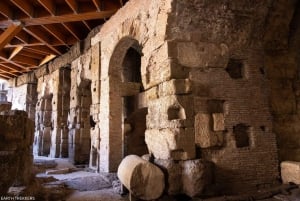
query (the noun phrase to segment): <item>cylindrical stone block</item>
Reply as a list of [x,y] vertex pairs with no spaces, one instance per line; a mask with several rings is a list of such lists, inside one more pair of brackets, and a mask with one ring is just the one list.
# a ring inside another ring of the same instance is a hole
[[164,190],[165,186],[165,181],[163,172],[156,166],[138,156],[134,155],[129,155],[124,158],[119,166],[118,171],[118,176],[123,185],[129,190],[132,195],[138,198],[145,200],[153,200],[159,198],[162,194]]

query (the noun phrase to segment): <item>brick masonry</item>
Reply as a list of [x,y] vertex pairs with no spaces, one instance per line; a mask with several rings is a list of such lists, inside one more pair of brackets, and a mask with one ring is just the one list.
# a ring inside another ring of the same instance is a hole
[[[291,159],[298,160],[299,146],[296,133],[299,129],[298,100],[298,58],[295,53],[300,44],[298,35],[299,9],[295,11],[295,4],[292,0],[286,1],[274,1],[265,0],[257,2],[244,0],[239,1],[173,0],[152,1],[148,0],[131,0],[100,28],[92,32],[86,40],[74,46],[70,52],[37,70],[32,74],[28,74],[11,81],[15,86],[16,93],[23,104],[37,104],[35,116],[51,115],[50,126],[47,120],[35,117],[37,137],[51,126],[50,157],[68,157],[75,163],[88,163],[91,168],[103,172],[115,171],[126,153],[142,153],[146,148],[160,164],[172,164],[177,161],[191,161],[192,166],[202,165],[199,160],[208,161],[214,164],[213,173],[214,182],[207,186],[218,193],[234,193],[273,185],[279,178],[277,148],[277,136],[281,160]],[[193,183],[191,178],[167,190],[175,194],[181,192]],[[27,100],[34,88],[27,88],[28,85],[37,87],[37,98],[31,102]],[[52,108],[48,103],[49,96],[43,92],[42,86],[48,86],[52,97]],[[129,50],[134,52],[141,57],[128,61]],[[174,165],[165,165],[166,172],[174,171]],[[288,35],[290,22],[294,26],[292,34]],[[18,92],[22,87],[26,89],[26,94]],[[133,131],[138,124],[138,131]],[[288,45],[289,35],[292,39]],[[134,143],[128,144],[130,138]],[[137,122],[137,117],[142,120]]]

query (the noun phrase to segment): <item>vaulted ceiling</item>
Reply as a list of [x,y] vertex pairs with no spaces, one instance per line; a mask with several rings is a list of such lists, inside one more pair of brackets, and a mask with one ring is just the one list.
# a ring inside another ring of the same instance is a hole
[[79,41],[84,39],[93,28],[104,23],[110,17],[129,0],[0,0],[0,78],[7,79],[15,77],[27,72],[35,69],[54,58],[67,52],[72,45]]

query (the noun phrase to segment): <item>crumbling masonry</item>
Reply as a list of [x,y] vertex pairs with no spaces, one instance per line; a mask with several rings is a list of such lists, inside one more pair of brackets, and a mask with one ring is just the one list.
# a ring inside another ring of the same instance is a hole
[[[87,164],[96,171],[105,172],[115,172],[122,159],[129,154],[143,155],[149,153],[154,156],[154,163],[167,173],[167,193],[172,194],[185,193],[191,196],[195,196],[210,190],[224,193],[249,190],[274,184],[279,179],[276,140],[272,120],[275,112],[275,131],[279,131],[285,122],[279,122],[283,117],[280,101],[276,89],[281,86],[277,81],[286,82],[280,73],[273,74],[272,61],[277,56],[270,53],[278,36],[272,35],[283,24],[289,24],[293,16],[290,11],[297,7],[289,1],[255,1],[157,0],[131,0],[101,27],[94,30],[86,40],[72,47],[69,52],[31,73],[10,81],[16,97],[38,97],[30,100],[23,98],[26,109],[35,121],[35,139],[34,146],[35,154],[53,157],[67,157],[76,164]],[[280,15],[284,16],[288,10],[290,14],[288,19],[283,17],[277,23],[272,17]],[[32,115],[32,105],[36,102],[34,115]],[[32,94],[33,88],[28,86],[35,86],[37,94]],[[281,48],[289,58],[293,56]],[[25,95],[17,90],[25,88]],[[291,71],[294,82],[299,82]],[[264,26],[270,27],[270,32],[265,31]],[[296,114],[287,117],[296,120]],[[294,97],[294,92],[289,89],[290,95]],[[280,61],[287,63],[284,56]],[[281,152],[283,159],[285,154]]]

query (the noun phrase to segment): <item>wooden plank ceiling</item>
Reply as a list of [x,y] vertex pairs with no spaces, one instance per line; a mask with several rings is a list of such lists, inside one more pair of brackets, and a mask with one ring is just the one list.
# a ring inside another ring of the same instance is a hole
[[68,51],[70,47],[78,41],[84,39],[93,28],[104,23],[110,17],[129,0],[0,0],[0,78],[5,79],[9,79],[33,70],[57,56],[61,55]]

